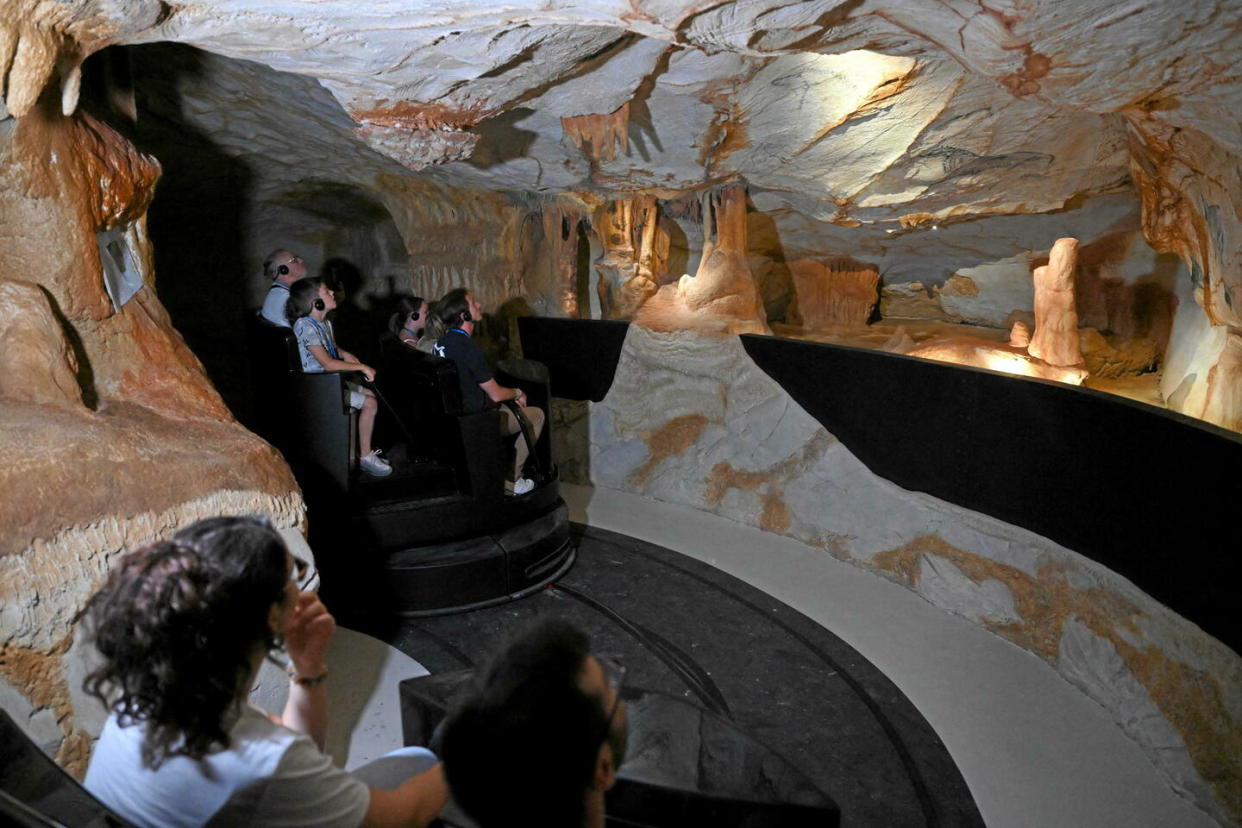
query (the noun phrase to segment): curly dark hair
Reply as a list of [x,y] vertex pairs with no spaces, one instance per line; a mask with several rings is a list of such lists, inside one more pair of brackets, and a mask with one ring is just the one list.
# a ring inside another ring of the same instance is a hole
[[82,611],[103,664],[86,677],[83,687],[118,715],[119,724],[146,723],[143,762],[154,768],[173,755],[201,759],[214,745],[229,745],[226,717],[245,692],[255,648],[273,649],[278,643],[268,623],[272,606],[285,600],[289,557],[281,537],[266,519],[250,517],[217,517],[198,522],[177,533],[171,540],[154,543],[124,556]]

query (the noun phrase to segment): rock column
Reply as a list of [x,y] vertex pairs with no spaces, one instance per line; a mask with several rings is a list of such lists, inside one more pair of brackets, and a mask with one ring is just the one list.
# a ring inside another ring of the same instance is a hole
[[1034,272],[1035,297],[1034,301],[1035,329],[1027,351],[1032,355],[1054,366],[1069,366],[1081,364],[1082,360],[1078,332],[1078,321],[1075,300],[1075,273],[1077,261],[1078,241],[1072,238],[1063,238],[1056,241],[1051,251],[1048,265],[1036,268]]

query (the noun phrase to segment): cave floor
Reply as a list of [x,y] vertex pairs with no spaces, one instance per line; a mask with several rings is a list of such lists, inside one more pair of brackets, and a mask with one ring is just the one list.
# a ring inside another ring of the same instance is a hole
[[[890,350],[892,345],[908,338],[918,345],[936,338],[967,337],[992,341],[1002,344],[1008,342],[1009,332],[1005,329],[927,319],[890,317],[861,326],[837,326],[823,329],[807,330],[799,326],[778,323],[771,326],[774,334],[784,337],[877,350]],[[1167,408],[1160,390],[1160,371],[1153,372],[1116,378],[1089,377],[1083,382],[1084,387],[1112,394],[1160,408]]]
[[[627,668],[626,685],[634,691],[654,691],[714,713],[788,763],[764,761],[751,780],[755,795],[784,787],[799,774],[838,803],[846,826],[984,825],[963,778],[935,732],[899,690],[852,647],[799,612],[720,570],[674,551],[624,534],[574,523],[578,558],[573,568],[549,588],[520,601],[461,614],[405,621],[388,642],[434,674],[476,666],[513,628],[547,615],[567,620],[591,635],[593,651],[617,657]],[[639,768],[665,768],[657,774],[681,779],[678,761],[698,727],[669,722],[679,746],[659,748],[670,738],[667,732],[643,744],[650,749],[630,756]],[[751,763],[737,746],[722,746],[719,732],[701,736],[708,751],[721,754],[717,761]]]
[[563,484],[561,489],[584,547],[579,563],[552,588],[516,602],[463,614],[407,620],[380,636],[433,673],[475,665],[508,629],[541,612],[564,616],[588,629],[599,652],[619,653],[629,666],[631,685],[683,694],[698,703],[705,688],[716,688],[734,720],[801,769],[841,805],[843,826],[914,825],[1064,826],[1068,825],[1213,826],[1213,820],[1175,793],[1140,748],[1096,705],[1040,659],[965,619],[944,612],[903,587],[800,543],[699,511],[611,490]]

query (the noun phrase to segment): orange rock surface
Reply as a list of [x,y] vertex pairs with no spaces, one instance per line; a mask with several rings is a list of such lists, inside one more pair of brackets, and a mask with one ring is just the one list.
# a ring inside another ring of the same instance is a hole
[[1070,238],[1057,239],[1052,249],[1048,265],[1036,268],[1034,273],[1035,291],[1035,329],[1028,348],[1031,355],[1051,365],[1060,366],[1074,366],[1082,362],[1078,336],[1078,320],[1075,299],[1075,284],[1078,240]]

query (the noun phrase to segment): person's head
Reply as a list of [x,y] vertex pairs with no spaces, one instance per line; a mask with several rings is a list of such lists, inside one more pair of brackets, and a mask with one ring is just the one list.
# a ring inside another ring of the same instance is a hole
[[617,768],[624,758],[626,730],[625,709],[619,698],[621,677],[610,661],[592,657],[587,636],[562,620],[542,620],[520,632],[477,676],[473,691],[454,710],[444,726],[442,752],[446,776],[456,802],[483,827],[526,824],[579,828],[595,808],[602,815],[603,794],[614,782]]
[[444,325],[450,328],[476,324],[482,316],[482,307],[474,298],[467,288],[458,287],[444,295],[436,305],[435,312]]
[[280,281],[287,285],[291,285],[306,276],[306,266],[300,257],[285,249],[279,249],[271,252],[265,259],[263,265],[265,279]]
[[389,323],[390,332],[399,339],[403,328],[416,334],[426,326],[426,318],[428,314],[428,304],[420,297],[416,296],[400,298],[398,305],[398,309],[391,317]]
[[320,277],[308,277],[300,280],[290,287],[290,296],[286,303],[286,316],[291,323],[295,320],[304,316],[309,316],[318,311],[324,314],[336,307],[335,296]]
[[200,759],[213,745],[228,743],[226,718],[244,695],[257,657],[275,647],[296,601],[297,587],[291,579],[292,559],[279,535],[265,518],[219,517],[200,521],[163,540],[124,555],[84,608],[88,631],[103,662],[85,678],[84,688],[117,713],[122,724],[143,720],[147,726],[144,759],[151,766],[178,754]]

